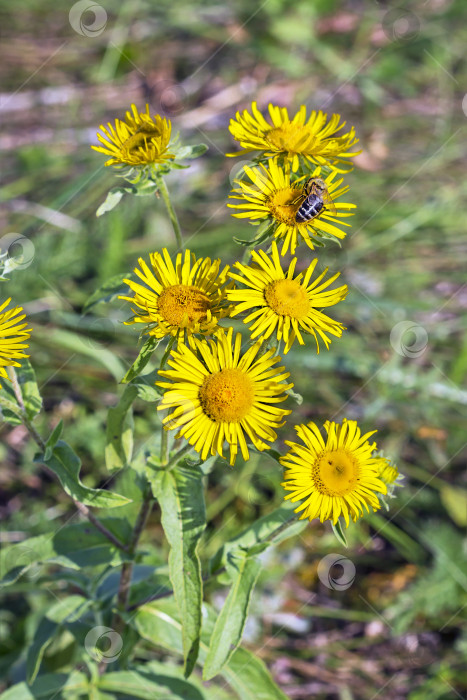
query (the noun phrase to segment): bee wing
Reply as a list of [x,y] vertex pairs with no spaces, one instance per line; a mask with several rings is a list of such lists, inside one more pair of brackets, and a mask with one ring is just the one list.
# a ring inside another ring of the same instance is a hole
[[332,213],[330,214],[336,215],[337,211],[333,201],[330,196],[328,190],[326,189],[321,195],[321,197],[326,208],[327,212]]

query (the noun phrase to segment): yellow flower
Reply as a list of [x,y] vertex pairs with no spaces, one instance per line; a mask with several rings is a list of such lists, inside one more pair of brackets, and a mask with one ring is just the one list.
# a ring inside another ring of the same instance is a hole
[[21,365],[16,360],[29,357],[21,351],[29,347],[25,341],[29,339],[32,329],[27,327],[27,323],[20,323],[26,318],[25,314],[20,314],[23,310],[22,307],[15,307],[5,311],[11,300],[10,298],[0,305],[0,377],[8,379],[8,376],[5,367],[9,366],[18,367]]
[[346,172],[338,165],[358,154],[349,150],[360,140],[355,137],[355,131],[353,127],[345,134],[339,136],[335,135],[345,126],[345,122],[340,123],[341,117],[336,113],[328,120],[327,113],[312,111],[308,121],[306,115],[306,107],[302,105],[296,115],[290,120],[287,109],[269,104],[268,109],[272,124],[268,122],[257,108],[257,102],[252,102],[251,114],[246,110],[236,113],[236,119],[231,120],[229,129],[235,140],[239,142],[244,151],[226,155],[231,156],[241,155],[246,152],[261,151],[268,157],[280,155],[284,159],[291,163],[293,172],[297,171],[300,164],[300,158],[307,164],[325,165],[341,172]]
[[376,491],[386,495],[387,489],[385,483],[378,477],[378,469],[380,458],[373,458],[372,454],[376,447],[375,443],[370,443],[367,439],[377,431],[362,434],[355,421],[344,419],[342,425],[327,421],[324,425],[328,437],[325,442],[316,424],[312,422],[296,426],[296,432],[305,445],[286,441],[291,450],[279,460],[285,468],[283,487],[291,493],[284,497],[293,501],[303,501],[295,512],[303,511],[300,519],[307,518],[311,520],[319,517],[320,521],[332,520],[334,525],[342,514],[348,527],[350,515],[355,522],[363,513],[363,506],[368,513],[370,505],[375,511],[381,507]]
[[271,350],[259,356],[260,343],[256,343],[241,354],[241,334],[237,334],[233,340],[233,329],[229,328],[227,332],[222,329],[216,334],[215,341],[196,340],[194,350],[182,344],[172,353],[168,362],[171,370],[162,370],[158,373],[171,381],[156,383],[167,389],[157,410],[174,409],[163,421],[165,429],[179,429],[178,437],[184,437],[205,460],[209,454],[223,456],[223,446],[226,441],[230,447],[230,464],[234,465],[239,446],[244,460],[250,458],[246,438],[260,451],[268,448],[277,437],[275,430],[283,424],[282,419],[291,412],[273,405],[287,399],[285,391],[294,385],[281,383],[290,376],[283,368],[275,366],[282,359]]
[[323,282],[327,268],[311,282],[312,276],[317,263],[316,258],[305,271],[294,277],[297,258],[293,259],[287,271],[283,271],[276,243],[272,243],[272,258],[262,251],[252,251],[253,264],[248,266],[237,262],[233,265],[241,274],[228,273],[233,279],[250,287],[245,289],[235,289],[227,291],[227,298],[236,304],[231,316],[247,311],[253,310],[244,320],[245,325],[251,323],[249,327],[252,339],[261,336],[259,340],[268,339],[274,332],[279,341],[283,339],[285,343],[284,354],[288,353],[296,337],[300,345],[304,345],[302,332],[313,335],[319,352],[319,336],[324,342],[328,350],[331,340],[326,333],[340,337],[344,328],[341,323],[335,321],[317,309],[335,305],[346,297],[348,288],[344,285],[336,289],[324,291],[339,277],[340,272]]
[[[232,216],[251,219],[253,223],[269,219],[276,224],[273,237],[283,240],[281,254],[285,255],[289,249],[294,255],[301,236],[310,249],[314,249],[314,238],[334,238],[343,239],[347,234],[335,224],[351,225],[341,220],[354,214],[348,210],[355,208],[354,204],[334,201],[348,191],[348,186],[341,187],[344,178],[334,181],[337,173],[333,172],[324,179],[329,196],[332,200],[334,212],[325,205],[316,217],[308,221],[296,222],[296,214],[305,197],[303,193],[303,179],[292,181],[290,174],[281,167],[276,159],[271,159],[267,167],[262,164],[254,168],[245,166],[244,170],[251,182],[244,180],[236,180],[237,188],[232,191],[231,199],[240,200],[241,204],[227,204],[238,211]],[[314,171],[312,177],[320,176],[319,168]]]
[[379,478],[388,486],[395,485],[395,483],[401,476],[397,467],[397,466],[391,464],[390,460],[386,458],[379,458],[377,466],[378,474]]
[[141,269],[135,268],[134,272],[144,284],[128,279],[124,280],[135,295],[118,297],[133,303],[137,308],[132,309],[136,315],[127,324],[140,323],[147,324],[146,333],[159,339],[171,335],[179,341],[187,337],[191,341],[192,334],[211,335],[218,327],[218,320],[229,315],[229,308],[226,302],[226,290],[229,285],[228,277],[229,265],[220,270],[220,259],[198,258],[187,249],[183,254],[178,252],[174,265],[165,247],[160,255],[159,251],[149,255],[152,271],[141,257],[138,261]]
[[104,136],[97,132],[97,138],[103,146],[92,146],[93,150],[112,156],[104,165],[115,165],[119,167],[128,166],[146,166],[162,164],[169,160],[174,159],[175,155],[168,150],[171,134],[171,122],[157,114],[151,117],[149,111],[149,105],[146,105],[146,112],[139,113],[134,103],[126,114],[126,120],[115,119],[115,127],[109,122],[107,127],[100,125]]

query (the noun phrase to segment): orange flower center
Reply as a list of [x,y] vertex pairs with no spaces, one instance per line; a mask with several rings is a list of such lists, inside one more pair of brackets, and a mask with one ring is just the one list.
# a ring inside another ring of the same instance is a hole
[[306,290],[302,287],[298,281],[290,279],[283,279],[271,283],[266,288],[264,293],[267,304],[276,314],[283,316],[289,316],[296,319],[302,319],[308,315],[310,308],[310,302]]
[[276,220],[291,226],[297,226],[295,219],[296,213],[304,198],[302,188],[294,187],[290,187],[275,191],[268,200],[268,206],[272,215]]
[[358,462],[353,454],[341,448],[336,450],[323,452],[312,467],[312,474],[316,489],[321,493],[330,496],[342,496],[353,491],[357,485],[359,474],[359,467]]
[[212,420],[218,422],[240,422],[248,413],[254,404],[254,392],[252,380],[241,370],[236,368],[222,370],[206,378],[199,392],[199,399],[204,412]]
[[205,292],[194,286],[182,285],[173,285],[163,290],[158,299],[158,310],[166,322],[171,325],[183,328],[188,327],[196,323],[204,320],[210,307],[210,301],[208,296]]

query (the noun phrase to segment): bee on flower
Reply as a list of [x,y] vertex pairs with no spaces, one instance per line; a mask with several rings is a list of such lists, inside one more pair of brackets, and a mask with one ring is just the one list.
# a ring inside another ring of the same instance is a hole
[[[317,188],[311,188],[309,183],[293,177],[276,159],[270,159],[266,166],[261,163],[256,167],[245,166],[244,171],[248,179],[239,179],[229,198],[236,203],[228,203],[229,207],[236,210],[233,216],[237,218],[248,218],[252,224],[270,221],[274,226],[273,237],[282,243],[281,255],[285,255],[289,250],[293,255],[302,239],[312,251],[322,238],[343,239],[347,234],[339,226],[351,226],[344,220],[352,215],[356,204],[335,201],[348,191],[348,186],[342,186],[343,178],[336,179],[335,170],[323,179],[319,178],[322,169],[318,168],[312,174],[312,180],[319,180],[321,196],[316,196]],[[313,209],[308,216],[302,213],[306,200],[310,201],[310,195],[315,197]],[[315,199],[320,201],[319,207]]]

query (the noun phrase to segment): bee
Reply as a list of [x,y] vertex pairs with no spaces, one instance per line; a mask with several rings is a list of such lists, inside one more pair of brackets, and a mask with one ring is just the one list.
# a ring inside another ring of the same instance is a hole
[[312,220],[321,213],[328,210],[335,214],[336,209],[327,189],[326,185],[323,179],[319,178],[309,178],[304,185],[302,195],[305,197],[302,202],[296,213],[295,219],[297,223],[304,223]]

